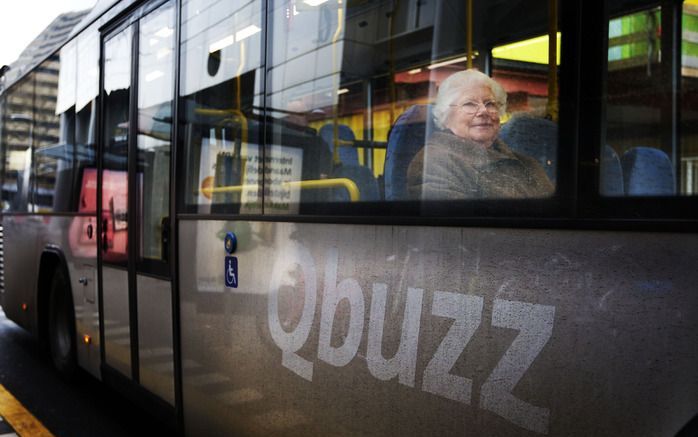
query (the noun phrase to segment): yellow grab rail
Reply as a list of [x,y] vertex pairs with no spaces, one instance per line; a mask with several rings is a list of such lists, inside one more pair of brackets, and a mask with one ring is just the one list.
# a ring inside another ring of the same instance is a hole
[[[229,117],[230,120],[239,121],[242,128],[242,132],[241,139],[243,143],[248,143],[248,125],[247,118],[241,110],[235,109],[224,109],[202,108],[195,108],[194,112],[199,115],[211,117]],[[232,117],[235,117],[239,120],[236,120]]]
[[[348,191],[351,202],[355,202],[360,200],[360,193],[357,185],[353,180],[346,178],[333,178],[329,179],[308,180],[296,181],[292,181],[282,182],[282,187],[287,188],[316,189],[324,189],[342,187]],[[259,186],[255,184],[247,184],[243,185],[202,188],[198,191],[203,194],[228,193],[236,193],[241,192],[246,189],[254,190],[258,190]]]
[[224,186],[218,187],[214,187],[200,188],[199,193],[206,195],[216,194],[223,193],[237,193],[247,189],[252,190],[257,190],[259,186],[255,184],[245,184],[247,185]]
[[281,186],[288,187],[306,189],[320,189],[342,187],[348,191],[350,197],[350,201],[353,202],[359,201],[360,197],[359,190],[356,184],[353,180],[346,178],[333,178],[329,179],[308,180],[283,182]]

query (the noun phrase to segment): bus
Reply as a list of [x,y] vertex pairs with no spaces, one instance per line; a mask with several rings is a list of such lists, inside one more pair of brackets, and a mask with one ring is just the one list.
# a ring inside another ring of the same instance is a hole
[[[60,47],[30,69],[5,82],[0,96],[1,186],[0,305],[8,317],[37,337],[56,369],[67,377],[90,375],[111,386],[183,435],[489,435],[493,436],[694,435],[698,427],[698,234],[698,2],[694,0],[440,0],[100,0]],[[503,154],[494,166],[456,146],[445,165],[455,174],[477,167],[477,180],[498,177],[524,160],[551,189],[535,195],[495,195],[487,191],[432,199],[413,189],[414,178],[426,178],[430,152],[439,136],[457,136],[449,121],[458,110],[474,119],[488,114],[496,139],[467,151]],[[505,97],[464,100],[461,95],[438,97],[449,78],[475,70]]]

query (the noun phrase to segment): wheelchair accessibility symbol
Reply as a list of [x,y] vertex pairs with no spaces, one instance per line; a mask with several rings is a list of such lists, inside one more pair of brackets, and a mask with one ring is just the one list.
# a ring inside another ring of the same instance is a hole
[[225,256],[225,286],[229,288],[238,288],[238,266],[237,257],[231,256]]

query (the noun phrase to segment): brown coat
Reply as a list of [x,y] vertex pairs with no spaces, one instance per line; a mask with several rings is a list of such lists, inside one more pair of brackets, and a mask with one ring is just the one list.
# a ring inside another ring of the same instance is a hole
[[440,131],[434,133],[429,139],[426,146],[416,154],[409,166],[407,174],[407,187],[411,198],[426,200],[463,199],[539,198],[547,197],[553,194],[554,188],[541,165],[533,158],[514,152],[499,139],[487,149],[448,132]]

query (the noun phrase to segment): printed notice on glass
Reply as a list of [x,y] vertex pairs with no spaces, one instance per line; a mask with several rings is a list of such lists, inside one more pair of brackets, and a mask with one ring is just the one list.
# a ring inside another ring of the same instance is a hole
[[[300,187],[288,184],[290,181],[301,181],[303,153],[302,149],[274,145],[267,148],[267,155],[263,166],[259,146],[247,144],[246,150],[244,178],[244,188],[241,200],[242,202],[241,212],[259,210],[261,192],[264,193],[264,213],[285,214],[297,214],[300,201]],[[259,176],[263,171],[264,177],[263,191],[258,186]]]

